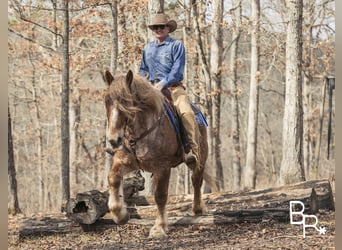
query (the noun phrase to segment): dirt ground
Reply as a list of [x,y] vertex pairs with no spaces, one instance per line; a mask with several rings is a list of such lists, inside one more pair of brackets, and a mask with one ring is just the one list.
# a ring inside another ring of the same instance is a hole
[[260,223],[248,223],[220,225],[210,224],[209,225],[169,226],[168,238],[164,240],[154,240],[148,239],[148,235],[150,226],[137,225],[129,224],[122,226],[113,225],[101,231],[83,232],[74,232],[63,234],[56,234],[45,236],[32,236],[23,238],[19,238],[18,234],[20,221],[24,217],[17,217],[9,216],[8,225],[9,234],[8,239],[8,249],[34,250],[38,249],[91,250],[127,249],[131,250],[142,249],[240,249],[335,249],[334,245],[335,233],[335,212],[329,211],[322,211],[317,217],[319,221],[317,227],[326,227],[326,234],[321,234],[312,228],[307,228],[306,233],[306,238],[303,238],[302,226],[288,223],[282,223],[271,221],[267,221]]

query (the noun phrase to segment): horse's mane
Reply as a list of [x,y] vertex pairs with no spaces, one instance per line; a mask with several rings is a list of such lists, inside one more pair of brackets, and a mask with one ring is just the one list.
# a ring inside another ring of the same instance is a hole
[[126,82],[126,75],[120,75],[115,77],[109,89],[109,93],[112,100],[117,100],[118,108],[128,116],[133,117],[137,112],[142,111],[147,111],[159,114],[163,108],[163,104],[164,98],[161,92],[153,87],[147,80],[148,79],[135,75],[130,86]]

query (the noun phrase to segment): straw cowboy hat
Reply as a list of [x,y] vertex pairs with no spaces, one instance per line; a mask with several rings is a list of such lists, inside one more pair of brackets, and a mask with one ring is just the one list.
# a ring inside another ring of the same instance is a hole
[[157,13],[159,14],[156,14],[151,24],[148,25],[148,26],[152,31],[152,26],[157,25],[165,25],[169,27],[169,33],[170,33],[176,30],[177,26],[177,25],[176,21],[172,20],[169,20],[169,19],[166,15],[162,13]]

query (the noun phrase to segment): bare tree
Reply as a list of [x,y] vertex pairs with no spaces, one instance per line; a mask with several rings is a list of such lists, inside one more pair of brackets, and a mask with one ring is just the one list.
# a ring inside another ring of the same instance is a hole
[[[118,66],[119,41],[118,36],[118,3],[116,0],[112,0],[112,1],[110,5],[112,18],[112,25],[111,36],[112,40],[111,57],[110,61],[111,63],[110,69],[113,74],[114,74]],[[107,177],[112,165],[112,155],[106,153],[105,167],[104,176],[105,183],[107,183]],[[108,138],[108,134],[107,123],[105,124],[106,136],[106,143],[105,141],[106,148],[110,148],[111,146],[107,139]]]
[[112,73],[116,73],[115,72],[117,68],[118,48],[118,4],[117,0],[112,0],[111,4],[110,5],[112,17],[112,27],[111,34],[112,40],[111,59],[111,65],[110,69]]
[[231,92],[232,121],[232,128],[233,150],[232,162],[233,166],[233,191],[240,191],[241,177],[241,166],[240,157],[241,153],[240,144],[240,133],[239,114],[238,91],[238,87],[237,83],[238,79],[237,75],[238,53],[238,46],[241,30],[241,0],[233,0],[232,4],[235,8],[233,12],[233,19],[235,24],[232,31],[232,42],[230,50],[230,71],[229,84]]
[[205,82],[197,84],[201,86],[196,87],[202,90],[202,99],[206,110],[206,114],[209,125],[208,136],[208,140],[209,152],[208,161],[212,161],[213,142],[212,137],[213,139],[212,120],[212,100],[210,96],[211,90],[211,82],[210,69],[206,55],[204,43],[205,36],[202,37],[201,27],[200,20],[203,20],[203,16],[200,13],[200,1],[195,0],[191,0],[192,9],[193,13],[193,24],[194,34],[195,40],[196,52],[198,56],[198,61],[199,65],[198,69],[203,76]]
[[69,156],[69,142],[70,138],[69,123],[69,65],[70,67],[69,60],[69,0],[63,0],[62,4],[63,12],[64,18],[63,16],[62,34],[63,38],[62,49],[62,85],[61,108],[61,148],[62,152],[61,157],[62,157],[61,162],[61,174],[62,196],[62,202],[67,201],[70,197],[70,191]]
[[213,157],[216,167],[216,173],[219,189],[224,190],[224,183],[223,168],[221,160],[221,148],[220,129],[221,117],[220,119],[222,83],[221,78],[222,74],[222,54],[223,50],[222,33],[223,7],[223,0],[213,0],[212,4],[213,6],[213,18],[212,23],[210,60],[210,68],[213,96],[212,106],[213,122],[213,147],[214,145],[213,153]]
[[251,3],[252,11],[251,18],[252,22],[251,41],[251,61],[250,84],[249,109],[248,114],[247,148],[246,165],[244,176],[244,187],[247,189],[254,189],[256,184],[256,163],[257,141],[258,110],[259,100],[259,79],[260,75],[259,66],[259,41],[260,19],[260,0],[252,0]]
[[288,20],[286,46],[286,88],[285,105],[283,125],[283,150],[282,161],[280,171],[280,184],[287,184],[305,180],[305,176],[303,162],[303,141],[303,119],[302,96],[302,29],[303,7],[303,0],[294,0],[288,2]]
[[12,214],[16,214],[21,213],[21,211],[19,205],[18,195],[17,186],[16,172],[14,158],[13,150],[12,131],[11,112],[10,114],[9,104],[8,106],[8,173],[10,188],[10,193],[12,194],[12,198],[13,204],[10,205],[11,211],[12,209]]
[[71,191],[77,190],[78,180],[78,175],[77,171],[79,166],[79,145],[80,147],[79,129],[81,121],[81,96],[77,87],[74,82],[71,92],[72,95],[71,100],[69,112],[70,135],[70,165],[71,169],[70,174],[70,181]]

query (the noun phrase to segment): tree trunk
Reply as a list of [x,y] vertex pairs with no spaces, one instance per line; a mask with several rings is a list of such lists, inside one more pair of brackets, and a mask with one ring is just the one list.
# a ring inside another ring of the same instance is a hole
[[117,68],[118,50],[118,5],[117,0],[112,0],[111,6],[112,20],[112,27],[111,34],[112,40],[111,59],[111,64],[110,69],[113,74],[114,74]]
[[286,86],[285,105],[283,125],[283,150],[282,161],[280,169],[280,184],[288,184],[305,180],[305,176],[303,164],[303,121],[302,98],[302,24],[303,0],[296,0],[294,1],[289,1],[288,15],[289,19],[287,30],[286,53]]
[[13,146],[12,133],[12,128],[11,115],[10,110],[8,104],[8,173],[10,188],[10,192],[12,196],[12,200],[13,202],[9,207],[11,210],[11,214],[15,215],[22,212],[21,211],[19,205],[18,195],[17,186],[16,172],[14,158]]
[[62,151],[61,158],[62,156],[61,163],[62,163],[61,170],[62,199],[62,203],[66,202],[70,197],[70,189],[69,166],[69,139],[70,141],[69,132],[69,11],[68,0],[63,0],[63,4],[62,6],[64,15],[62,29],[63,42],[62,47],[62,83],[61,118],[61,147]]
[[223,8],[223,0],[214,0],[212,4],[213,4],[213,16],[211,34],[211,38],[210,65],[211,77],[213,96],[212,114],[213,124],[213,157],[216,169],[216,177],[218,184],[219,190],[224,190],[224,173],[222,164],[221,159],[221,147],[220,132],[220,128],[221,118],[220,120],[222,81],[221,83],[222,54],[223,50],[222,48],[223,44],[222,39],[222,32]]
[[[180,193],[186,193],[186,194],[190,193],[190,188],[191,180],[190,182],[191,171],[188,167],[184,167],[178,166],[177,169],[177,184],[180,188],[176,190],[177,194]],[[185,24],[183,28],[183,42],[186,49],[188,58],[190,57],[189,53],[189,49],[190,51],[192,44],[188,41],[190,40],[191,42],[191,37],[189,34],[189,28],[191,25],[191,14],[190,16],[191,11],[191,7],[187,8],[186,7],[186,0],[183,1],[183,6],[185,6],[184,13],[185,11],[186,15],[185,20],[186,20]],[[190,83],[190,77],[192,78],[191,79],[195,79],[194,75],[189,76],[189,69],[194,65],[190,65],[189,61],[189,59],[185,65],[184,72],[184,81],[188,95],[190,96],[191,92],[195,92],[193,87],[195,84],[190,87],[189,88]]]
[[320,160],[320,152],[322,136],[323,129],[324,111],[325,107],[324,109],[326,98],[325,100],[326,94],[326,90],[328,83],[328,78],[325,78],[323,81],[321,92],[321,101],[320,110],[319,123],[319,127],[317,139],[316,143],[314,156],[313,167],[312,166],[313,171],[312,175],[313,179],[316,179],[318,176],[318,168]]
[[199,71],[203,74],[204,78],[204,86],[199,86],[199,89],[202,89],[202,96],[201,96],[204,101],[206,113],[206,117],[208,121],[209,126],[208,133],[208,162],[212,162],[213,140],[212,141],[213,135],[213,131],[212,126],[213,128],[212,109],[212,100],[210,96],[211,90],[211,81],[210,70],[207,61],[206,54],[202,37],[200,26],[200,19],[199,8],[200,2],[199,4],[196,0],[192,0],[191,3],[193,7],[192,9],[193,13],[193,26],[195,38],[196,49],[198,56],[200,66],[199,67]]
[[252,13],[251,17],[253,24],[252,23],[251,40],[251,62],[250,85],[249,107],[248,116],[247,146],[246,158],[246,162],[244,186],[247,189],[254,189],[256,184],[256,163],[257,141],[257,135],[259,95],[259,78],[260,74],[259,69],[259,40],[260,18],[260,0],[252,0]]
[[[115,74],[116,71],[118,66],[118,53],[119,49],[118,28],[118,2],[115,0],[113,0],[111,4],[112,22],[113,22],[112,26],[112,30],[111,34],[112,38],[111,61],[111,68],[110,68],[112,73]],[[111,154],[105,153],[105,167],[104,174],[103,178],[105,183],[107,184],[107,178],[112,166],[113,161],[112,160],[113,158]],[[109,133],[107,124],[107,120],[106,119],[105,125],[106,137],[105,141],[106,140],[105,144],[106,148],[111,148],[111,146],[108,140]]]
[[75,190],[77,190],[78,182],[78,173],[77,175],[78,167],[79,147],[80,143],[79,138],[79,127],[81,120],[81,116],[80,112],[81,108],[81,97],[79,92],[77,86],[73,86],[72,95],[72,99],[70,107],[70,111],[69,115],[70,119],[70,154],[71,178],[71,193]]
[[315,41],[313,32],[313,28],[315,20],[315,4],[309,0],[306,4],[306,8],[302,7],[306,10],[305,17],[302,18],[307,21],[304,27],[305,37],[308,39],[305,43],[305,54],[303,70],[303,112],[303,168],[305,169],[306,179],[311,179],[313,176],[312,170],[315,163],[314,160],[313,146],[315,143],[312,131],[316,131],[315,127],[313,107],[312,86],[313,80],[314,66],[311,61],[314,61],[313,50],[315,46]]
[[[36,146],[37,166],[38,172],[37,176],[38,184],[38,188],[39,210],[41,211],[45,211],[45,192],[46,186],[45,188],[44,173],[44,168],[42,160],[43,160],[43,134],[41,124],[40,125],[41,116],[39,108],[39,93],[37,94],[38,87],[36,86],[37,82],[36,73],[37,73],[33,57],[33,52],[30,43],[29,54],[29,58],[33,69],[32,74],[32,92],[31,90],[33,100],[34,108],[33,106],[34,111],[33,115],[35,116],[33,120],[34,122],[38,140]],[[32,33],[34,32],[32,29]]]
[[[233,13],[234,19],[236,26],[234,26],[232,33],[232,42],[230,54],[230,69],[229,86],[231,90],[231,97],[232,119],[232,131],[233,149],[232,162],[233,174],[232,187],[234,191],[239,191],[241,187],[241,166],[240,157],[241,153],[240,146],[240,135],[239,112],[238,92],[237,79],[238,81],[237,75],[238,53],[238,46],[240,34],[241,24],[241,1],[239,1],[237,8]],[[232,5],[235,6],[235,2],[234,0]]]

